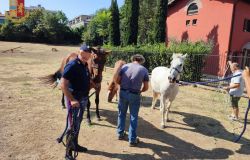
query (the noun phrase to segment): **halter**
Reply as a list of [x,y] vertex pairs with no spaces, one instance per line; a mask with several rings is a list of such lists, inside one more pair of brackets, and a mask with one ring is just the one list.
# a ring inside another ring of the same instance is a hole
[[[170,78],[168,77],[168,79],[170,83],[176,82],[176,83],[179,83],[179,80],[177,80],[177,78],[175,77],[171,81]],[[174,67],[171,68],[170,73],[172,72],[172,70],[174,70],[177,71],[179,74],[183,72],[178,69],[178,68]],[[172,82],[171,82],[172,81]]]
[[[103,61],[101,57],[96,63],[94,57],[92,57],[91,60],[92,64],[91,67],[93,71],[93,73],[91,77],[92,80],[96,83],[101,83],[102,79],[102,74],[99,72],[103,72],[101,71],[103,70],[102,63],[104,67],[104,62],[105,64],[104,59]],[[93,54],[96,54],[98,56],[101,54],[95,53]]]
[[177,69],[179,68],[173,67],[172,67],[170,71],[170,74],[173,69],[175,70],[180,74],[182,72]]

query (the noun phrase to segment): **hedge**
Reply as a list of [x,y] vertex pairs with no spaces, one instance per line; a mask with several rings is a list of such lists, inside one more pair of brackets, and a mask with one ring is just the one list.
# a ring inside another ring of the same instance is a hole
[[135,54],[140,54],[144,56],[146,61],[143,65],[151,72],[155,67],[160,66],[165,66],[169,67],[171,62],[173,53],[183,53],[183,54],[187,53],[188,55],[184,65],[184,72],[181,77],[182,80],[189,81],[199,81],[202,76],[202,69],[204,66],[204,59],[207,55],[211,53],[213,46],[211,42],[198,41],[193,43],[191,42],[181,42],[173,41],[169,43],[167,48],[164,43],[156,44],[152,45],[134,46],[120,47],[104,46],[104,47],[112,50],[112,54],[108,58],[106,64],[108,66],[113,67],[115,62],[121,59],[127,62],[131,62],[130,57]]

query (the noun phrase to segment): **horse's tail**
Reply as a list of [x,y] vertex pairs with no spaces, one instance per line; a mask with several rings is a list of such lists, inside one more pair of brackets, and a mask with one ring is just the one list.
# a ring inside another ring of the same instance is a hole
[[61,70],[57,70],[54,74],[52,74],[42,77],[39,78],[43,84],[46,84],[54,88],[59,84],[59,80],[61,79],[62,75],[60,71]]

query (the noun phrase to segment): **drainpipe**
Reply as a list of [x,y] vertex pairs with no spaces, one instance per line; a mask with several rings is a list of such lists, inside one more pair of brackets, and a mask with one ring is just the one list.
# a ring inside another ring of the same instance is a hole
[[234,27],[235,15],[236,5],[238,1],[239,0],[234,0],[233,4],[234,2],[233,7],[232,18],[231,23],[230,36],[228,48],[228,52],[230,55],[231,51],[232,42]]

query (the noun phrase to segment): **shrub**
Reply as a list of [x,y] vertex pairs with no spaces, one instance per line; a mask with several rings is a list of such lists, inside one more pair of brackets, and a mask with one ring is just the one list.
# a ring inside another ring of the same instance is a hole
[[146,60],[144,66],[151,72],[155,67],[160,66],[165,66],[169,67],[171,62],[173,53],[178,53],[189,54],[185,62],[184,68],[184,72],[181,78],[186,81],[200,81],[202,74],[202,69],[204,66],[204,59],[211,51],[213,47],[212,43],[210,42],[199,41],[194,43],[190,42],[185,42],[171,41],[167,48],[164,43],[160,43],[151,45],[149,44],[141,46],[132,46],[120,47],[104,46],[104,47],[112,50],[112,54],[108,57],[106,65],[112,67],[116,61],[121,59],[127,62],[131,62],[130,57],[135,54],[140,54],[144,56]]

